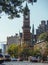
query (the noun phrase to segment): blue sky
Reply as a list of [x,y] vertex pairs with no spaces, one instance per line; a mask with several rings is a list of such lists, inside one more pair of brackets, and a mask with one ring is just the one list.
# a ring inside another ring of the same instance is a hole
[[[17,33],[19,33],[19,31],[22,32],[23,20],[23,18],[22,13],[20,18],[15,18],[12,20],[10,20],[8,19],[6,14],[3,13],[1,14],[2,18],[0,20],[0,42],[5,41],[7,40],[7,36],[9,36],[13,35],[13,36]],[[30,4],[28,6],[30,10],[30,24],[31,28],[33,23],[35,28],[36,29],[41,22],[41,20],[46,20],[47,22],[48,18],[48,0],[37,0],[36,4],[35,2],[33,6]],[[25,7],[25,4],[24,5]]]

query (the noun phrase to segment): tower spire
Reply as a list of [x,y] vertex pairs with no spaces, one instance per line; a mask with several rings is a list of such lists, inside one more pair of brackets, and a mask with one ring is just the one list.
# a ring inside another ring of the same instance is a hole
[[23,28],[22,26],[23,32],[23,37],[22,35],[23,43],[25,43],[29,46],[31,46],[31,38],[30,27],[31,29],[30,24],[30,13],[27,3],[26,4],[26,5],[24,9],[23,18],[24,18],[23,23]]
[[28,7],[27,2],[26,5],[24,9],[24,12],[25,14],[30,11]]
[[32,29],[32,33],[34,36],[34,23]]
[[33,23],[32,30],[32,46],[34,46],[34,25]]
[[27,3],[26,4],[25,9],[29,11],[29,9]]

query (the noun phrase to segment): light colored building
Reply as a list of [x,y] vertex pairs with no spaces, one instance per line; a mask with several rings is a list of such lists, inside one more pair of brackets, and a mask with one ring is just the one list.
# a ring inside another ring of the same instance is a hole
[[34,50],[39,49],[40,49],[41,54],[43,55],[45,52],[47,44],[46,41],[41,41],[43,42],[39,42],[34,45]]
[[9,46],[11,44],[19,44],[19,37],[17,33],[15,36],[13,36],[7,37],[7,45]]
[[5,54],[7,53],[7,44],[2,44],[3,50],[2,48],[2,53]]
[[5,48],[7,48],[7,44],[1,43],[3,44],[0,44],[1,47],[0,50],[2,54],[6,54],[7,49]]

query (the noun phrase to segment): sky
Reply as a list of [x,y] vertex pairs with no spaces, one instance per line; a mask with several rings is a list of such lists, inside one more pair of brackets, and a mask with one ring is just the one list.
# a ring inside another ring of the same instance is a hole
[[[19,31],[22,32],[23,20],[23,15],[22,13],[20,18],[15,18],[10,20],[9,18],[8,20],[8,16],[6,14],[2,13],[3,14],[0,14],[1,17],[2,15],[2,18],[0,18],[0,45],[1,43],[1,42],[6,41],[7,41],[7,37],[12,36],[14,36],[17,32],[19,35]],[[32,31],[32,26],[34,23],[35,30],[36,30],[41,22],[41,20],[43,20],[47,21],[48,19],[48,0],[37,0],[37,2],[32,5],[30,4],[28,4],[28,6],[30,10],[30,22],[31,29]],[[25,6],[25,2],[23,5]]]

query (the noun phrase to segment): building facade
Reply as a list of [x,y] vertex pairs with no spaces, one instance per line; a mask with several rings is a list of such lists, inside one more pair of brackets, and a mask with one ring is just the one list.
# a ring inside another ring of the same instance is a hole
[[15,36],[13,36],[7,37],[7,45],[9,46],[11,44],[19,44],[19,37],[17,33]]
[[2,53],[5,54],[7,54],[7,44],[2,44],[3,50],[2,48]]
[[31,29],[30,24],[30,11],[27,5],[27,3],[25,9],[24,7],[23,18],[23,25],[22,30],[23,28],[22,39],[23,43],[25,43],[29,45],[31,45],[31,38],[30,27]]
[[48,19],[47,22],[44,20],[42,20],[40,25],[39,25],[37,30],[36,28],[36,35],[39,36],[40,34],[48,31]]
[[6,54],[7,51],[6,47],[7,49],[7,44],[1,43],[0,46],[1,46],[0,51],[0,53],[5,54]]
[[45,53],[47,46],[47,45],[46,41],[41,41],[43,42],[39,42],[34,45],[34,50],[40,49],[39,50],[42,55],[43,55],[47,54]]

